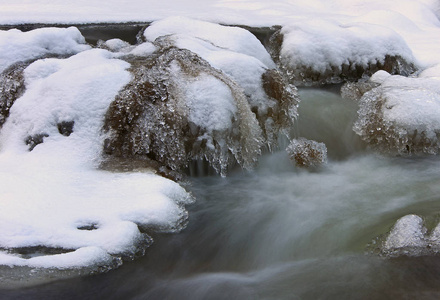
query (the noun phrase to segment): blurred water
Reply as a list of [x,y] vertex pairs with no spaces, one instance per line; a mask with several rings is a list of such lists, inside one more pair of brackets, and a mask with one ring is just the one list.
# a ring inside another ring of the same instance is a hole
[[440,257],[403,257],[391,259],[383,258],[369,252],[366,247],[378,236],[387,232],[398,218],[410,213],[421,215],[428,225],[435,226],[440,217],[440,159],[436,157],[405,158],[381,156],[369,152],[350,131],[357,106],[330,92],[302,89],[298,135],[326,142],[329,153],[329,164],[318,169],[304,170],[295,168],[283,151],[264,156],[256,170],[251,172],[234,171],[228,177],[208,176],[192,178],[189,188],[198,201],[189,207],[190,217],[188,228],[178,234],[155,236],[155,241],[145,256],[108,273],[54,282],[24,289],[0,291],[0,299],[438,299],[440,295]]

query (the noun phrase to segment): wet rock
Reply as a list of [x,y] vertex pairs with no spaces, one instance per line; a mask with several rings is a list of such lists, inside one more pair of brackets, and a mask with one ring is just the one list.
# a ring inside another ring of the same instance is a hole
[[289,155],[290,159],[299,167],[307,167],[318,166],[327,162],[327,149],[324,143],[320,143],[312,140],[308,140],[304,138],[301,138],[292,140],[286,150]]
[[299,98],[297,94],[297,88],[286,81],[278,70],[270,69],[262,74],[262,86],[267,96],[275,100],[276,104],[264,115],[256,114],[261,124],[267,124],[267,120],[272,120],[275,126],[264,126],[265,128],[266,136],[268,141],[274,141],[279,133],[291,129],[294,121],[297,118],[298,114],[297,108],[299,103]]
[[437,255],[440,250],[440,246],[439,231],[440,225],[437,225],[435,229],[430,233],[426,226],[423,218],[417,215],[409,214],[398,219],[391,229],[389,233],[377,237],[368,247],[372,253],[387,257],[412,256],[418,256]]
[[30,64],[28,63],[17,63],[4,70],[0,75],[0,129],[4,123],[9,115],[9,111],[16,99],[17,99],[24,93],[25,89],[23,72],[25,68]]
[[73,133],[74,123],[74,121],[63,121],[59,123],[58,122],[57,126],[59,133],[65,136],[70,136],[71,133]]
[[40,133],[42,134],[37,134],[30,136],[28,136],[25,140],[25,144],[29,146],[29,151],[32,151],[37,145],[42,143],[44,142],[44,138],[49,136],[49,135],[45,133]]

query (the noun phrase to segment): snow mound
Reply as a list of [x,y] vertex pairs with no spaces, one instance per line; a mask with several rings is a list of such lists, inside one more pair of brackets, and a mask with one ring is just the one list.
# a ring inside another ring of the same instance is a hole
[[409,78],[397,75],[393,76],[372,77],[378,82],[382,83],[364,94],[360,100],[357,120],[354,125],[354,131],[373,147],[379,150],[390,153],[406,154],[417,153],[438,154],[440,145],[440,121],[438,117],[440,113],[440,79],[432,77]]
[[289,155],[291,160],[299,167],[306,167],[317,166],[327,162],[327,149],[324,143],[320,143],[312,140],[308,140],[304,138],[300,138],[292,140],[286,150]]
[[[99,271],[118,266],[122,259],[131,258],[142,253],[151,242],[148,233],[152,231],[174,232],[180,230],[185,224],[188,215],[183,205],[192,202],[191,197],[184,189],[174,182],[149,172],[138,172],[118,173],[99,170],[104,139],[102,129],[105,113],[117,94],[133,78],[128,69],[130,64],[115,57],[121,56],[102,49],[94,49],[81,52],[68,58],[50,58],[38,60],[26,67],[15,69],[24,78],[20,81],[25,87],[25,91],[10,97],[18,97],[9,109],[9,115],[0,132],[0,198],[2,202],[0,213],[0,265],[36,268],[53,268],[62,269],[91,268]],[[7,80],[0,83],[3,89],[9,84]]]
[[9,66],[17,62],[32,60],[50,55],[71,55],[91,48],[86,44],[84,38],[76,27],[70,27],[68,28],[43,28],[25,32],[16,29],[12,29],[7,31],[0,31],[0,73],[4,71]]
[[415,60],[410,49],[402,37],[392,30],[385,27],[361,22],[349,23],[342,23],[330,20],[313,18],[309,20],[289,23],[274,34],[271,40],[272,55],[281,67],[291,78],[295,85],[306,85],[336,83],[352,80],[356,80],[365,76],[369,76],[378,70],[383,69],[391,73],[407,75],[415,71]]

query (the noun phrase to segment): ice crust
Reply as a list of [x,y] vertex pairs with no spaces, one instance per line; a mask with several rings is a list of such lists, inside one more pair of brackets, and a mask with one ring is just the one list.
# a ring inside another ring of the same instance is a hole
[[[120,265],[121,258],[131,258],[139,254],[152,242],[146,231],[179,231],[185,223],[187,215],[183,205],[192,201],[190,195],[176,183],[150,172],[136,173],[119,173],[96,170],[100,163],[104,137],[101,132],[105,113],[119,91],[131,80],[132,76],[127,70],[131,64],[116,58],[121,55],[101,49],[90,49],[64,59],[58,58],[39,59],[20,71],[24,79],[25,91],[11,106],[9,115],[0,132],[0,173],[2,208],[0,212],[0,265],[40,268],[73,268],[96,267],[102,270]],[[31,147],[26,141],[35,140],[42,139]]]

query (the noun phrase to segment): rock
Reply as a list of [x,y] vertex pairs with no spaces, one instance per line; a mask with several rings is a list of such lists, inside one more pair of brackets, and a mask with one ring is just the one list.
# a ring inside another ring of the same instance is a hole
[[327,162],[327,149],[324,143],[320,143],[312,140],[308,140],[304,138],[301,138],[292,140],[286,150],[289,155],[290,159],[299,167],[307,167],[318,166]]
[[59,133],[65,136],[70,136],[71,133],[73,133],[74,123],[74,121],[63,121],[57,124],[57,125]]
[[[375,33],[376,28],[371,28],[365,24],[350,25],[338,24],[329,21],[319,20],[310,20],[310,24],[302,24],[294,23],[279,29],[270,39],[269,46],[271,55],[278,66],[287,76],[290,82],[297,86],[311,86],[327,84],[335,84],[367,78],[379,70],[384,70],[392,74],[398,74],[407,76],[417,70],[411,52],[405,42],[392,31],[379,34]],[[377,38],[372,38],[375,34]]]
[[20,97],[24,93],[25,89],[23,72],[25,68],[30,64],[22,62],[21,63],[17,63],[11,66],[5,70],[0,74],[0,129],[4,123],[9,115],[9,111],[16,99]]
[[409,78],[395,75],[382,78],[378,81],[383,83],[363,94],[359,102],[358,116],[353,128],[356,133],[373,148],[381,152],[400,155],[417,154],[437,154],[440,149],[440,121],[438,117],[440,113],[440,80],[433,78]]
[[29,146],[29,151],[31,151],[39,144],[43,143],[45,137],[48,137],[49,135],[45,133],[39,133],[41,134],[37,134],[30,136],[28,136],[25,140],[25,144]]

